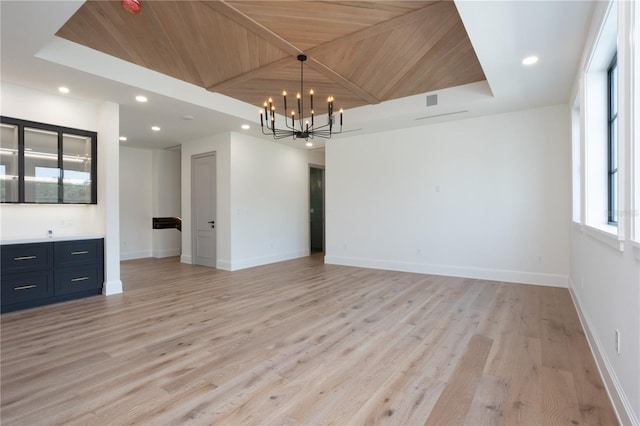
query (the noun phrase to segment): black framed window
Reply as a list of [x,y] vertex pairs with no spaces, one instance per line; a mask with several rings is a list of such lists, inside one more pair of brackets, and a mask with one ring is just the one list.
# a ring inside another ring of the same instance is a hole
[[0,203],[67,204],[97,204],[97,164],[96,160],[97,140],[97,132],[75,129],[1,116],[0,121]]
[[618,124],[617,120],[618,114],[618,102],[617,95],[618,79],[617,58],[615,55],[607,71],[608,89],[608,173],[607,179],[608,197],[608,223],[616,226],[618,221],[617,212],[618,172],[617,154],[618,136]]

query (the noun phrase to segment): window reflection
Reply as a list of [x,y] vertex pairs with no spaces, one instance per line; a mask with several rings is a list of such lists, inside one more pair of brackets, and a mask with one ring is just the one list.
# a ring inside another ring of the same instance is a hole
[[18,147],[18,126],[9,124],[2,123],[0,129],[0,202],[17,202],[19,197],[18,190],[19,181],[18,177],[19,173],[18,166],[19,162]]
[[24,171],[25,181],[25,202],[44,203],[59,203],[59,187],[60,169],[58,163],[58,135],[54,132],[30,128],[24,128],[24,143],[25,147],[24,160],[25,167]]
[[89,137],[67,134],[63,134],[63,202],[68,203],[91,203],[91,184],[92,154],[91,149],[92,145]]

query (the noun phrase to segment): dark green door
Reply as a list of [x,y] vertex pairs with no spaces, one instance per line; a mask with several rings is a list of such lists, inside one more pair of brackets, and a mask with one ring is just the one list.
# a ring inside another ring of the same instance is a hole
[[324,178],[324,169],[311,167],[310,172],[310,246],[311,252],[323,252],[324,250],[323,238],[324,234],[324,196],[323,192]]

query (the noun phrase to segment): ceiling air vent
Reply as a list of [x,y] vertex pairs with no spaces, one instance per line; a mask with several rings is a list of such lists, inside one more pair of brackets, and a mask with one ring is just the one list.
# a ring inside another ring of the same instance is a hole
[[438,95],[436,94],[426,95],[426,107],[435,106],[438,104]]

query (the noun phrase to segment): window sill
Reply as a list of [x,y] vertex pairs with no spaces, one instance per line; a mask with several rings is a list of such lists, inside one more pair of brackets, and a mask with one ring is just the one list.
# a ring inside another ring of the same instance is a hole
[[608,225],[600,225],[596,226],[592,225],[585,225],[586,234],[610,247],[622,252],[624,251],[624,241],[619,241],[617,233],[617,227],[612,226]]

